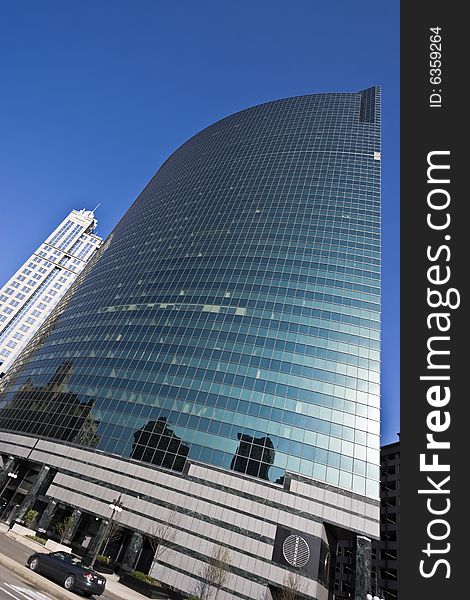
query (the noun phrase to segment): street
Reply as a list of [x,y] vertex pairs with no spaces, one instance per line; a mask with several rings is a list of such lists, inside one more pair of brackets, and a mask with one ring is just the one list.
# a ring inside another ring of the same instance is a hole
[[[0,600],[10,600],[14,598],[18,600],[50,600],[50,596],[44,593],[34,590],[29,583],[23,581],[19,575],[13,574],[5,568],[0,565]],[[0,533],[0,553],[14,560],[22,565],[26,565],[26,560],[34,551],[16,541],[8,537],[3,533]],[[101,596],[97,597],[100,600],[119,600],[119,597],[106,591]],[[76,594],[77,600],[84,598],[80,593]]]
[[[19,563],[26,566],[26,561],[28,557],[33,553],[33,550],[8,537],[4,533],[0,533],[0,553],[5,555]],[[2,581],[0,578],[0,583]]]
[[28,583],[23,582],[21,578],[11,573],[4,567],[0,566],[0,600],[11,600],[12,598],[18,600],[51,600],[49,596],[33,589]]

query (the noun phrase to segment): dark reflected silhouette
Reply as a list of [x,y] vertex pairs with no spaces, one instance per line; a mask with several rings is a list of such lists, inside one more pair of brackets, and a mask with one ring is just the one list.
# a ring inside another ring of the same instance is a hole
[[134,440],[131,457],[138,460],[182,472],[190,449],[188,445],[169,428],[166,421],[166,417],[160,417],[157,421],[151,420],[142,428],[134,433]]
[[237,436],[240,441],[237,451],[232,459],[230,469],[267,480],[269,479],[268,471],[274,461],[275,453],[273,442],[268,436],[257,438],[244,434],[238,433]]
[[35,386],[30,377],[5,408],[0,409],[0,428],[11,429],[36,436],[50,437],[58,440],[70,442],[90,447],[96,447],[99,440],[97,430],[99,422],[93,418],[92,411],[95,401],[91,399],[85,403],[80,402],[79,395],[68,391],[68,385],[73,373],[73,364],[69,361],[65,361],[57,369],[44,386]]

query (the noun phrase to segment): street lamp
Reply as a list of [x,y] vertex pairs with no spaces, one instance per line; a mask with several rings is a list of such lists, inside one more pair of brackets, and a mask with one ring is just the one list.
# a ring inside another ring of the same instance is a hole
[[110,529],[115,518],[116,514],[122,512],[123,508],[123,504],[121,500],[122,496],[122,492],[119,496],[119,498],[113,501],[108,505],[112,512],[111,516],[108,522],[104,533],[100,541],[99,539],[96,546],[94,551],[92,560],[89,566],[93,568],[94,565],[102,545],[103,541],[107,539]]
[[4,486],[0,495],[0,498],[4,493],[10,484],[13,479],[17,479],[18,477],[18,469],[16,469],[13,471],[8,472],[7,476],[8,478]]
[[109,508],[113,511],[113,517],[115,512],[122,512],[122,508],[123,504],[121,500],[122,496],[122,492],[118,499],[109,504]]

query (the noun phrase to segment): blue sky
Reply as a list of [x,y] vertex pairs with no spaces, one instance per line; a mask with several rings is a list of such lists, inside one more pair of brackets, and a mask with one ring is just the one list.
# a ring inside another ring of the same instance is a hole
[[321,0],[173,0],[67,0],[11,0],[0,3],[0,60],[2,92],[0,96],[0,242],[0,286],[5,282],[71,209],[92,208],[100,202],[98,235],[106,236],[170,153],[193,134],[222,117],[252,105],[282,97],[328,91],[358,91],[376,84],[382,86],[383,130],[382,174],[383,192],[383,266],[382,443],[394,442],[399,424],[399,1]]

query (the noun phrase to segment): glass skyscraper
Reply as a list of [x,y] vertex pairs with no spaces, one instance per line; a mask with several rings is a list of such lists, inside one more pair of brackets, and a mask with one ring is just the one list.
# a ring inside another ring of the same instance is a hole
[[316,481],[376,501],[379,496],[380,265],[380,89],[374,87],[358,93],[326,93],[282,99],[243,110],[208,127],[185,143],[166,161],[110,235],[94,260],[5,379],[1,396],[0,429],[36,437],[40,436],[185,474],[189,464],[202,464],[283,486],[292,474],[300,481]]

